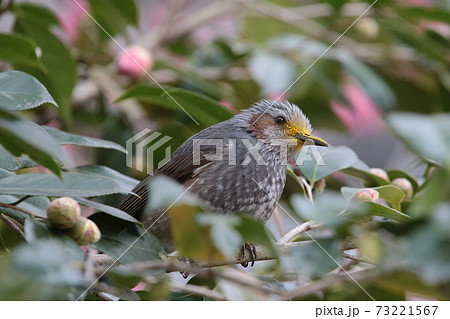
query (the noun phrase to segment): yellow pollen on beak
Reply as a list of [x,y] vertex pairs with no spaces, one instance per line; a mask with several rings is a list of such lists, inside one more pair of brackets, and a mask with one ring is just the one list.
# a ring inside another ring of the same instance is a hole
[[300,149],[307,141],[311,144],[318,146],[323,146],[327,147],[328,146],[327,142],[322,139],[318,137],[312,136],[309,130],[300,127],[290,122],[289,122],[285,124],[285,127],[286,133],[289,138],[295,138],[297,141],[297,148]]

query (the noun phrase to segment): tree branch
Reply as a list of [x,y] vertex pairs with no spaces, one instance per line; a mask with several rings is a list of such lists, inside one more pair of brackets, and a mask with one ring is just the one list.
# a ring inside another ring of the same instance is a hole
[[282,299],[285,300],[289,300],[295,298],[299,298],[305,296],[328,289],[333,286],[337,284],[348,282],[361,281],[373,278],[378,275],[379,271],[371,267],[364,269],[340,274],[333,277],[321,280],[316,281],[300,286],[298,286],[290,290],[283,294]]
[[9,217],[1,213],[0,215],[0,219],[7,225],[17,234],[23,239],[25,240],[25,235],[18,225],[17,226],[13,220]]

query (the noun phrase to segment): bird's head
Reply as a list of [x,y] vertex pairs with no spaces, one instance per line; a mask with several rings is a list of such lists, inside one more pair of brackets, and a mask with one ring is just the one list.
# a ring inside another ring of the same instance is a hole
[[303,113],[298,106],[286,101],[278,101],[262,100],[250,108],[243,111],[242,115],[246,122],[248,131],[262,141],[266,143],[270,143],[275,140],[279,143],[285,143],[288,151],[292,154],[300,150],[303,145],[307,142],[319,146],[328,146],[327,142],[320,138],[311,135],[312,128],[308,119]]

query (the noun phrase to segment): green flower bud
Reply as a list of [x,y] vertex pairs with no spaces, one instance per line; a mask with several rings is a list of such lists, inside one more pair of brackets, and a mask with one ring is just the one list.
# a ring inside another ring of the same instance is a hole
[[73,199],[69,197],[62,197],[52,201],[47,209],[47,215],[49,223],[55,228],[62,229],[67,229],[75,225],[77,219],[80,215],[80,207],[78,203]]
[[400,189],[404,192],[406,196],[405,198],[408,199],[412,197],[413,193],[413,187],[411,183],[408,179],[404,178],[397,178],[393,180],[391,184],[394,186],[398,187]]
[[80,245],[87,245],[92,244],[98,241],[101,237],[101,233],[97,226],[93,221],[88,219],[84,217],[79,217],[77,221],[73,227],[67,230],[66,229],[66,233]]
[[377,176],[389,182],[390,180],[386,171],[380,168],[370,168],[369,172],[372,174]]
[[375,202],[379,199],[379,195],[378,191],[368,188],[367,189],[363,189],[355,193],[352,198],[356,199],[357,201],[368,202]]

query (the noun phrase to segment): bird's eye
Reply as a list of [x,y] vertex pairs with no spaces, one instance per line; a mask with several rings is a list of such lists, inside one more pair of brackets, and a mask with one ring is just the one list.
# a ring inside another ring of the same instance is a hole
[[280,124],[284,124],[286,121],[285,117],[281,116],[277,116],[279,117],[276,117],[276,123]]

